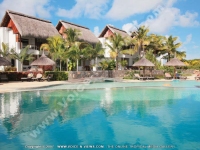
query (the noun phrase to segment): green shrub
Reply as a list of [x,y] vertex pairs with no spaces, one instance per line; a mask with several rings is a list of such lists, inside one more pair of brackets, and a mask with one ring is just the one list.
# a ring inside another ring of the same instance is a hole
[[64,71],[45,71],[45,76],[48,76],[48,74],[53,74],[53,79],[51,80],[55,81],[59,81],[68,80],[68,72]]

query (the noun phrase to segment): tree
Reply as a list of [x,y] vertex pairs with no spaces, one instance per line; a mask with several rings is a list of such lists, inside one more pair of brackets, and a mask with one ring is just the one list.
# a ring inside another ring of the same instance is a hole
[[139,53],[140,56],[141,51],[145,52],[145,46],[149,45],[150,41],[150,37],[147,35],[149,31],[149,29],[147,27],[143,26],[142,26],[138,28],[137,31],[131,33],[131,35],[133,38],[132,43],[134,46],[134,51],[138,51]]
[[110,40],[111,44],[106,43],[106,45],[110,48],[111,52],[111,57],[113,56],[116,60],[116,70],[118,70],[118,60],[119,54],[122,54],[123,48],[123,47],[125,44],[124,38],[119,34],[115,33],[113,33],[115,34],[109,37],[109,42]]
[[167,38],[166,39],[165,44],[167,48],[165,52],[168,54],[168,61],[170,61],[171,55],[175,55],[177,51],[176,49],[180,47],[181,45],[181,43],[175,43],[178,37],[172,37],[172,35]]
[[82,34],[81,33],[80,31],[76,29],[69,28],[64,31],[64,35],[63,36],[65,37],[66,47],[72,47],[75,43],[76,42],[78,41],[78,37]]
[[88,48],[84,49],[83,54],[85,58],[91,61],[93,59],[95,59],[95,66],[97,66],[97,59],[100,58],[100,59],[104,57],[104,52],[105,52],[103,47],[102,49],[102,44],[99,42],[100,43],[96,43],[93,49],[92,45],[89,45]]
[[62,65],[62,61],[65,61],[67,56],[66,55],[65,49],[64,42],[61,36],[53,36],[48,38],[47,39],[47,43],[42,44],[40,48],[40,50],[48,50],[50,52],[50,56],[51,56],[53,60],[59,60],[60,64],[60,70],[61,72]]
[[[75,44],[78,40],[78,38],[81,34],[81,32],[80,31],[76,29],[69,28],[65,30],[63,36],[65,39],[65,45],[66,49],[64,50],[68,51],[71,47],[75,45]],[[68,59],[70,58],[66,58],[67,67],[67,71],[69,67],[68,66]]]
[[10,52],[14,50],[13,47],[11,50],[9,47],[8,43],[6,43],[2,42],[2,49],[0,49],[0,55],[2,55],[2,57],[6,58],[11,56]]
[[161,56],[159,55],[164,54],[167,49],[167,46],[165,44],[165,39],[167,39],[163,36],[154,34],[151,34],[149,37],[150,41],[149,45],[145,48],[148,50],[153,50],[153,54],[156,56]]
[[74,45],[71,46],[67,52],[67,56],[75,61],[77,61],[77,70],[78,72],[78,68],[79,60],[83,58],[83,51],[85,51],[85,49],[89,49],[90,47],[91,46],[87,43],[83,42],[75,42]]
[[23,72],[23,63],[25,60],[29,60],[30,61],[34,59],[33,54],[29,53],[28,54],[29,46],[28,44],[25,48],[21,49],[20,53],[15,52],[14,48],[13,50],[12,48],[11,54],[11,58],[16,59],[19,61],[20,61],[21,65],[21,69]]

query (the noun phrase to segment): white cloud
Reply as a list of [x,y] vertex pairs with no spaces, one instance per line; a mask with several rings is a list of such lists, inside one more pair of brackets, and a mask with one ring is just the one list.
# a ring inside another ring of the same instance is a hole
[[129,23],[125,24],[122,26],[122,30],[126,31],[127,33],[131,33],[129,32],[136,30],[139,25],[137,21],[133,21],[133,23]]
[[200,25],[200,23],[199,22],[195,20],[198,16],[198,13],[191,13],[187,11],[184,15],[179,16],[178,21],[178,25],[180,25],[184,27],[191,26],[196,26]]
[[51,0],[28,0],[30,1],[24,0],[19,0],[15,1],[11,0],[3,0],[0,4],[0,11],[1,9],[0,15],[1,19],[4,15],[6,10],[12,10],[18,12],[19,12],[33,16],[38,16],[44,18],[49,18],[51,17],[50,12],[51,11],[53,7],[49,5],[50,1]]
[[[198,26],[200,23],[195,19],[199,16],[198,15],[195,11],[195,13],[186,12],[185,14],[181,14],[180,10],[178,8],[170,7],[161,7],[155,14],[149,15],[145,21],[137,25],[141,26],[139,25],[147,25],[145,26],[149,27],[150,31],[154,33],[166,33],[170,28],[174,26],[185,27]],[[128,24],[130,28],[130,23],[128,23],[123,26],[125,26]],[[134,24],[131,25],[134,26]]]
[[147,12],[153,9],[163,2],[165,0],[141,0],[143,1],[135,0],[114,0],[114,1],[111,8],[106,15],[107,18],[110,18],[116,20],[121,20],[129,17],[135,14],[138,14]]
[[100,34],[99,27],[97,26],[95,27],[94,28],[94,33],[97,38]]
[[76,0],[76,4],[69,10],[64,9],[60,8],[58,10],[56,14],[61,17],[72,18],[77,18],[83,16],[87,16],[89,18],[97,19],[101,17],[101,16],[104,12],[107,7],[108,0]]
[[192,34],[188,34],[190,35],[187,35],[186,40],[184,43],[185,44],[187,44],[191,42],[192,38]]

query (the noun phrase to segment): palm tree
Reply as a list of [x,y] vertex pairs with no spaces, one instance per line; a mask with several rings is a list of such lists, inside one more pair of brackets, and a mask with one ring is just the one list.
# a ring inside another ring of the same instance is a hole
[[121,54],[123,50],[124,44],[125,46],[125,41],[124,39],[120,34],[114,33],[114,35],[110,36],[109,41],[112,43],[110,44],[106,43],[106,45],[110,48],[111,52],[111,57],[113,56],[116,60],[116,70],[118,70],[118,58],[119,54]]
[[16,59],[19,61],[20,61],[21,65],[21,69],[23,72],[23,63],[25,60],[29,60],[30,61],[34,59],[33,54],[29,54],[28,51],[30,46],[28,45],[20,51],[20,53],[15,52],[14,48],[13,50],[12,48],[11,54],[11,58]]
[[53,60],[59,60],[60,64],[60,70],[61,72],[62,65],[62,61],[63,61],[67,60],[65,59],[66,55],[64,44],[64,42],[61,36],[54,36],[47,38],[47,43],[42,44],[40,48],[40,50],[48,50],[50,52],[50,56],[51,56]]
[[105,52],[103,47],[102,49],[102,44],[99,42],[100,43],[96,43],[93,49],[92,45],[88,45],[88,46],[85,50],[84,48],[83,54],[86,59],[90,60],[95,59],[95,65],[97,68],[97,59],[100,58],[100,59],[104,57],[104,52]]
[[2,49],[0,49],[0,55],[3,55],[1,56],[5,58],[10,57],[11,54],[9,53],[15,49],[11,48],[13,49],[10,49],[8,43],[7,44],[3,42],[2,43]]
[[[75,45],[75,44],[78,40],[78,38],[81,34],[81,32],[80,31],[76,29],[69,28],[65,30],[63,35],[65,39],[65,43],[66,51],[68,51],[71,47]],[[68,69],[68,57],[66,60],[67,66],[67,71]]]
[[90,48],[90,45],[88,43],[80,42],[75,42],[75,44],[71,46],[67,52],[67,56],[75,61],[77,61],[77,70],[78,72],[78,68],[79,60],[83,58],[83,51],[86,51],[84,50]]
[[72,47],[74,44],[78,39],[78,38],[81,34],[81,32],[80,31],[76,29],[69,28],[65,30],[64,33],[65,40],[66,44],[66,47]]
[[133,38],[132,42],[134,43],[132,43],[134,46],[134,51],[138,51],[139,53],[139,55],[141,55],[141,51],[145,52],[145,46],[149,45],[150,41],[150,39],[148,35],[147,35],[149,31],[149,29],[147,27],[143,26],[140,27],[136,30],[138,31],[132,32],[132,35],[131,35]]
[[167,46],[166,52],[168,55],[168,62],[170,60],[171,56],[172,55],[176,55],[174,54],[178,51],[176,49],[180,47],[181,45],[181,43],[175,43],[178,37],[172,37],[172,35],[168,37],[168,39],[167,37],[165,42],[166,48]]
[[167,50],[167,46],[165,44],[165,37],[160,35],[152,34],[149,36],[150,42],[146,49],[149,50],[153,50],[153,54],[155,54],[155,56],[159,56],[164,53],[165,53],[165,50]]

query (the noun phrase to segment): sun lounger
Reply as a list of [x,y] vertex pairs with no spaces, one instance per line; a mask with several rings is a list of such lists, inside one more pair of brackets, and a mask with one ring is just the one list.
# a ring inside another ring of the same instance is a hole
[[0,74],[0,81],[7,81],[8,83],[8,78],[6,74]]
[[31,80],[33,77],[33,73],[30,73],[26,76],[28,77],[22,77],[21,79],[22,83],[24,81],[31,81]]
[[134,75],[136,79],[141,80],[141,79],[144,80],[148,78],[146,77],[142,77],[138,74],[134,74]]
[[38,73],[35,78],[32,78],[33,81],[41,81],[42,79],[42,74],[40,73]]
[[195,80],[200,80],[200,74],[198,74],[195,76]]
[[169,73],[165,73],[165,79],[172,79],[172,77]]
[[148,78],[147,76],[147,80],[154,80],[154,77],[153,76],[149,76]]

